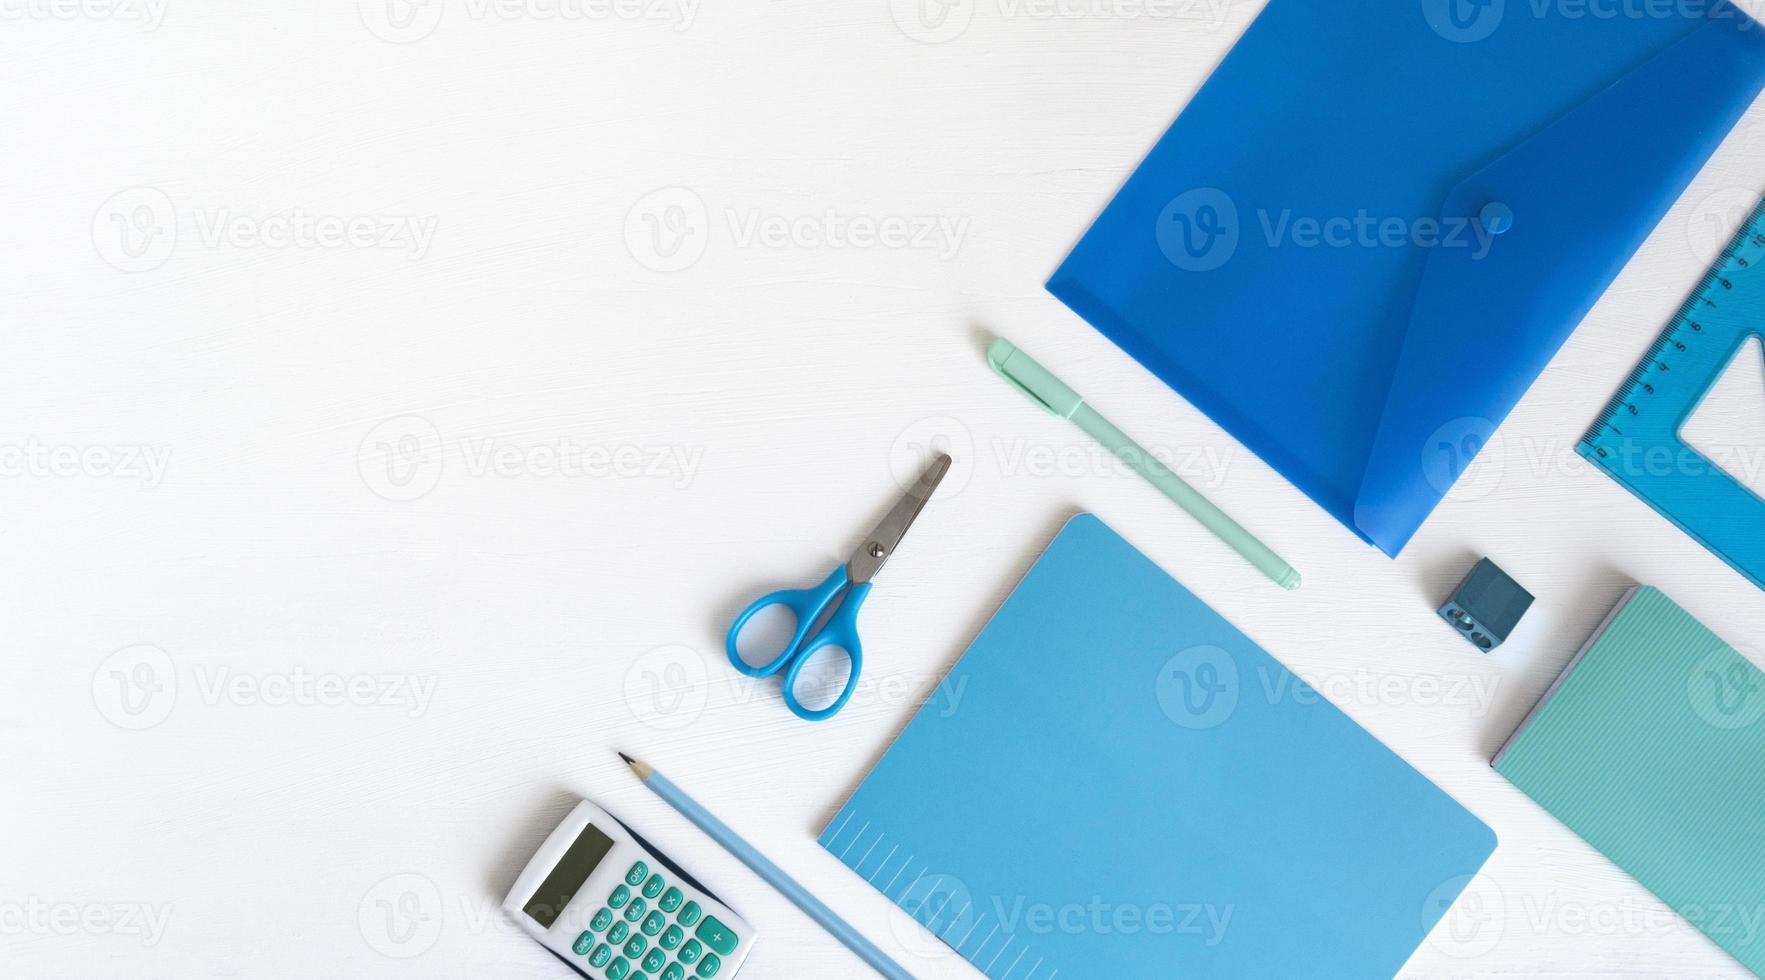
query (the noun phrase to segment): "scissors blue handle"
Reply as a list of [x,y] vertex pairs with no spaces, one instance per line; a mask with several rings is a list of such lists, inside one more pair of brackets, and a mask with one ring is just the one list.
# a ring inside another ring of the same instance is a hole
[[[862,644],[857,629],[857,615],[872,586],[869,582],[853,583],[846,565],[840,565],[820,584],[810,589],[776,591],[755,601],[736,618],[727,637],[727,653],[732,664],[742,673],[759,679],[784,673],[783,694],[787,707],[800,718],[817,722],[833,716],[850,700],[858,681],[862,664]],[[737,638],[754,615],[773,606],[783,606],[795,616],[796,624],[790,640],[776,657],[760,667],[749,664],[737,651]],[[810,709],[800,701],[796,689],[801,670],[815,655],[837,648],[845,651],[851,662],[846,686],[832,703],[820,709]],[[811,635],[812,627],[833,609],[823,625]]]
[[[807,589],[777,591],[759,598],[738,615],[727,634],[726,651],[732,666],[749,677],[764,678],[783,673],[783,694],[787,707],[801,719],[821,722],[839,712],[852,697],[860,676],[863,654],[856,617],[871,589],[873,580],[951,465],[950,457],[940,453],[860,547],[817,586]],[[738,638],[755,615],[770,607],[782,607],[796,617],[792,635],[781,651],[762,665],[751,664],[738,652]],[[840,694],[826,707],[810,708],[801,702],[796,689],[802,669],[816,656],[842,649],[851,661],[848,677]]]

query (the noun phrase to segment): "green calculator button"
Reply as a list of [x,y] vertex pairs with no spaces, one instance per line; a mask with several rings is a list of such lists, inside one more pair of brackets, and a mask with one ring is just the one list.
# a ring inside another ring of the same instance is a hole
[[717,953],[728,955],[734,952],[738,945],[739,940],[735,933],[713,916],[707,916],[695,931],[694,935]]
[[590,924],[592,930],[596,932],[603,932],[613,923],[614,917],[611,911],[607,908],[603,908],[595,914]]
[[626,883],[634,887],[642,885],[649,874],[649,869],[643,861],[638,861],[631,866],[625,878]]
[[653,937],[659,934],[666,923],[665,917],[659,912],[651,912],[641,925],[641,930],[647,936]]
[[629,934],[629,925],[623,921],[619,921],[614,923],[610,930],[606,933],[606,941],[611,944],[616,945],[624,942]]
[[660,909],[667,913],[674,913],[680,906],[684,897],[679,889],[671,887],[660,897],[659,904]]
[[644,954],[648,946],[648,942],[646,938],[640,935],[633,935],[623,948],[622,952],[625,956],[634,960],[641,958]]
[[678,925],[670,925],[662,932],[659,943],[662,948],[671,951],[678,947],[684,938],[684,933]]
[[659,873],[651,875],[643,885],[642,893],[646,899],[654,899],[661,894],[668,885]]
[[573,945],[573,951],[578,955],[587,956],[593,947],[595,942],[593,934],[585,930],[577,939]]
[[685,971],[679,963],[671,963],[664,969],[660,975],[659,980],[684,980],[685,976]]
[[630,970],[630,963],[622,957],[615,957],[605,970],[608,980],[624,980]]
[[644,960],[642,965],[645,970],[656,973],[661,971],[667,959],[666,955],[660,948],[651,950]]
[[720,958],[715,953],[707,953],[697,966],[696,975],[702,978],[709,978],[715,976],[719,971],[721,964]]
[[690,965],[699,959],[703,948],[697,940],[688,939],[677,955],[677,957],[681,963]]
[[637,898],[632,900],[630,904],[624,909],[624,916],[627,921],[636,922],[642,918],[647,910],[647,904],[642,898]]
[[701,915],[701,908],[696,902],[688,901],[681,909],[678,916],[679,923],[685,927],[692,927],[699,919]]
[[609,961],[613,954],[613,950],[606,944],[604,943],[597,946],[589,958],[589,962],[591,966],[598,968],[605,966]]
[[621,884],[616,887],[610,895],[608,899],[608,905],[614,909],[618,909],[624,906],[631,898],[631,893],[625,884]]

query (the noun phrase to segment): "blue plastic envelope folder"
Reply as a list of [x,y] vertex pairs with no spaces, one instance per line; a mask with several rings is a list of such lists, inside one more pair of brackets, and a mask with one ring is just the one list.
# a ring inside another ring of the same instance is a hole
[[1239,439],[1364,539],[1395,557],[1765,86],[1765,29],[1729,3],[1651,3],[1628,0],[1272,0],[1095,222],[1048,283],[1051,292]]
[[1095,517],[1081,514],[1067,524],[950,672],[941,695],[928,701],[820,836],[822,846],[993,980],[1080,980],[1084,978],[1375,978],[1395,975],[1494,850],[1492,831]]

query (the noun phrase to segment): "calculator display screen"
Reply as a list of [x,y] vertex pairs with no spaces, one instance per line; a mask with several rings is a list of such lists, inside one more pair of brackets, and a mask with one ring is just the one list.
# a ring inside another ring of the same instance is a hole
[[523,911],[544,928],[550,928],[589,876],[598,866],[613,847],[614,841],[591,824],[586,827],[524,906]]

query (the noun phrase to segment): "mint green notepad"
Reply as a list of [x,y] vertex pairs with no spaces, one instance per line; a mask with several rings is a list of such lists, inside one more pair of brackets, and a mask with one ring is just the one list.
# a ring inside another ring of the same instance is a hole
[[1765,931],[1757,929],[1759,911],[1765,908],[1765,673],[1655,588],[1639,587],[1627,595],[1496,756],[1494,768],[1754,972],[1765,976]]

